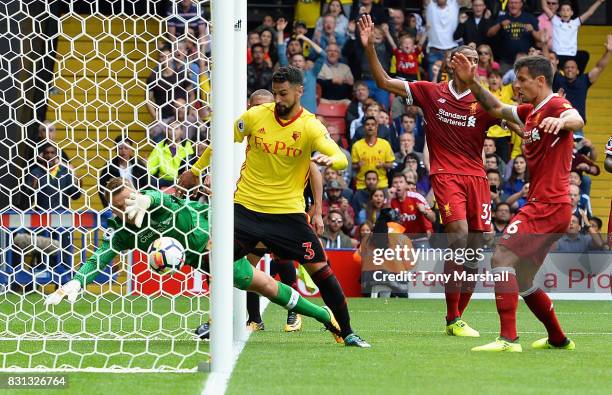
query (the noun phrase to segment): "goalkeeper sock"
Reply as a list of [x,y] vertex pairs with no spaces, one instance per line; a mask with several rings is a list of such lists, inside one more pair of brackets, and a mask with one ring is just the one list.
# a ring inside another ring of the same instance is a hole
[[284,260],[276,259],[273,261],[277,264],[276,270],[279,275],[281,282],[295,289],[297,279],[296,270],[292,260]]
[[278,292],[276,297],[269,299],[274,303],[279,305],[290,311],[306,316],[311,317],[322,323],[329,323],[331,318],[326,310],[321,307],[314,304],[304,298],[294,289],[280,282],[277,282],[278,286]]
[[262,320],[260,310],[259,295],[253,292],[247,292],[247,303],[246,301],[248,316],[248,322],[255,322],[259,323],[263,321]]
[[341,336],[344,338],[353,333],[350,323],[350,317],[346,299],[342,289],[336,277],[328,264],[316,272],[311,275],[312,280],[318,288],[325,304],[331,309],[341,329]]

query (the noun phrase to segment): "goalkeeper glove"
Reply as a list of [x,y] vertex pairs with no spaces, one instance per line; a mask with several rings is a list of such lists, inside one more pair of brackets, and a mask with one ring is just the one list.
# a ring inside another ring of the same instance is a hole
[[129,219],[134,221],[134,225],[139,228],[142,226],[143,220],[147,210],[151,204],[151,199],[149,196],[137,193],[132,193],[129,198],[125,201],[126,206],[125,213]]
[[74,303],[76,300],[80,290],[81,290],[81,282],[77,280],[71,280],[62,286],[57,290],[53,293],[47,296],[45,300],[45,305],[56,305],[60,303],[62,299],[66,296],[70,303]]

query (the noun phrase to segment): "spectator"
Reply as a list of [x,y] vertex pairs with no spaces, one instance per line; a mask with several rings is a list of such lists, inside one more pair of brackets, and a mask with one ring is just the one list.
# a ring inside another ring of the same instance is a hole
[[538,19],[533,15],[523,11],[523,0],[508,0],[506,13],[499,16],[495,24],[488,30],[487,35],[490,38],[496,37],[499,43],[497,57],[499,59],[501,71],[505,72],[511,69],[518,52],[528,53],[529,48],[536,46],[536,42],[540,41],[540,34],[538,30]]
[[554,14],[557,14],[559,7],[559,0],[544,0],[546,4],[542,4],[542,8],[543,12],[538,16],[538,23],[539,29],[542,35],[546,37],[546,41],[545,43],[550,51],[554,50],[553,49],[553,36],[554,34],[551,21],[547,14],[544,10],[547,8]]
[[398,77],[408,81],[415,81],[420,79],[419,71],[421,51],[416,45],[414,37],[406,34],[401,36],[399,39],[399,48],[395,43],[387,28],[385,32],[387,39],[393,50],[393,54],[396,60],[396,73]]
[[351,11],[350,18],[351,21],[357,20],[361,15],[365,14],[369,14],[371,17],[373,22],[378,25],[383,24],[388,24],[390,19],[388,9],[380,4],[375,4],[374,0],[357,0],[352,3],[354,4]]
[[325,249],[352,248],[356,247],[358,243],[356,240],[352,239],[343,232],[342,229],[344,223],[343,214],[335,210],[331,210],[327,216],[325,228],[323,234],[320,238]]
[[564,64],[568,59],[572,59],[576,61],[580,73],[583,73],[589,60],[589,54],[585,51],[578,51],[577,41],[579,28],[597,9],[605,0],[596,0],[587,11],[577,18],[572,19],[573,11],[571,3],[566,0],[561,1],[558,6],[559,14],[558,16],[552,8],[549,8],[547,0],[541,0],[542,11],[549,19],[552,26],[552,50],[557,56],[559,60],[559,67],[563,68]]
[[492,15],[490,10],[486,6],[484,0],[472,0],[472,15],[462,12],[459,16],[459,23],[454,33],[453,38],[461,45],[473,45],[478,46],[487,42],[487,38],[486,34],[492,23]]
[[416,190],[424,196],[427,196],[430,191],[431,187],[427,170],[424,165],[424,163],[420,161],[418,155],[414,153],[407,154],[402,168],[402,172],[409,171],[416,173],[417,177],[416,184]]
[[148,98],[146,105],[148,112],[155,120],[159,120],[175,116],[175,110],[172,105],[175,100],[180,98],[189,103],[193,103],[195,96],[195,92],[192,84],[188,78],[181,78],[181,73],[173,68],[171,59],[172,53],[168,47],[161,50],[159,58],[159,68],[151,73],[147,80],[148,92]]
[[[328,3],[326,11],[327,15],[335,17],[335,32],[341,35],[346,38],[348,27],[349,21],[343,8],[342,4],[340,0],[333,0]],[[316,24],[314,33],[315,35],[319,32],[323,31],[323,18],[319,18]]]
[[502,202],[496,205],[495,214],[493,220],[493,231],[495,232],[495,236],[502,236],[511,219],[511,210],[510,205],[504,202]]
[[587,206],[588,203],[581,199],[581,195],[579,187],[571,184],[569,187],[569,195],[572,207],[572,212],[580,218],[581,226],[586,226],[589,222],[589,218],[593,216],[589,206]]
[[593,212],[592,211],[591,206],[591,202],[589,194],[585,192],[582,188],[582,179],[579,173],[575,171],[570,171],[569,181],[570,185],[576,185],[580,190],[580,205],[584,207],[588,207],[589,211]]
[[348,199],[342,196],[343,187],[340,182],[336,180],[337,181],[330,181],[325,188],[325,199],[323,200],[322,215],[326,216],[328,212],[334,210],[338,211],[342,214],[344,222],[344,229],[350,234],[355,223],[355,213],[349,203]]
[[[48,120],[45,120],[39,125],[36,138],[34,142],[37,145],[41,143],[47,143],[45,142],[53,143],[57,143],[57,133],[56,126]],[[34,145],[27,144],[28,152],[26,156],[28,164],[33,162],[31,161],[35,161],[37,153],[36,149],[32,148]],[[69,157],[64,150],[62,150],[55,144],[57,149],[59,150],[59,155],[63,161],[66,166],[70,167],[69,162],[70,158]]]
[[502,177],[499,171],[494,169],[489,169],[491,170],[487,170],[487,177],[490,188],[492,210],[495,211],[496,207],[501,203],[505,202],[506,198],[504,191],[502,187]]
[[335,16],[329,14],[323,17],[323,27],[322,31],[315,32],[314,36],[314,40],[324,51],[329,44],[336,44],[341,49],[346,41],[347,37],[346,32],[340,33],[336,31],[336,20]]
[[582,234],[580,233],[583,228],[580,223],[580,218],[575,214],[573,214],[569,225],[566,234],[561,237],[557,242],[555,250],[556,252],[577,253],[587,253],[592,247],[601,248],[604,244],[598,245],[599,240],[593,238],[590,234],[595,232],[592,228],[588,227],[589,234]]
[[387,170],[393,168],[395,158],[391,146],[388,141],[377,137],[377,129],[378,125],[376,119],[371,116],[364,117],[364,129],[365,137],[355,142],[352,148],[351,154],[353,162],[352,167],[355,173],[356,185],[357,190],[365,188],[365,173],[370,170],[377,171],[379,180],[378,184],[378,188],[388,188],[388,180],[386,174]]
[[183,125],[179,122],[174,122],[169,126],[166,138],[155,146],[150,155],[147,162],[147,169],[150,175],[159,178],[159,188],[169,187],[173,185],[176,178],[188,165],[190,161],[194,156],[194,150],[191,142],[185,138],[185,131]]
[[499,71],[500,67],[498,63],[494,61],[493,54],[490,46],[486,44],[482,44],[478,46],[477,51],[479,58],[477,69],[477,71],[482,80],[488,82],[487,78],[491,71]]
[[[38,155],[26,174],[24,184],[22,188],[22,193],[29,198],[29,209],[51,213],[58,213],[71,212],[70,201],[78,199],[81,195],[81,182],[75,176],[73,170],[60,160],[58,146],[52,142],[45,142],[37,149]],[[49,253],[55,250],[57,246],[61,244],[61,253],[49,257],[55,262],[48,262],[53,268],[54,282],[63,283],[67,279],[54,277],[72,270],[72,258],[71,251],[73,243],[71,231],[60,229],[51,229],[47,232],[36,233],[36,237],[42,237],[36,243],[47,242],[52,246]]]
[[[285,43],[279,38],[278,45],[279,64],[282,66],[287,66],[290,60],[292,66],[301,70],[304,75],[304,80],[303,84],[304,90],[301,100],[301,104],[304,108],[312,113],[316,113],[317,104],[316,101],[316,87],[317,77],[321,70],[326,59],[326,55],[319,46],[302,34],[298,38],[309,43],[311,47],[318,54],[313,65],[307,63],[303,54],[293,54],[289,60],[287,57]],[[287,24],[286,21],[280,21],[277,26],[279,37],[281,36]]]
[[148,130],[148,137],[156,143],[158,143],[166,138],[166,132],[169,125],[176,121],[181,122],[187,131],[187,137],[194,142],[198,136],[198,118],[196,110],[191,106],[187,106],[185,100],[181,98],[172,101],[172,106],[174,113],[171,117],[164,118]]
[[362,209],[366,207],[368,201],[371,194],[377,189],[379,182],[378,172],[374,170],[370,170],[365,173],[365,188],[361,189],[357,189],[354,193],[351,201],[351,205],[355,213],[359,213]]
[[[337,182],[342,190],[341,196],[346,198],[350,201],[352,199],[353,193],[352,189],[348,188],[344,180],[341,176],[338,170],[336,170],[330,167],[324,169],[323,175],[324,187],[330,186],[332,182]],[[324,192],[328,192],[325,189]]]
[[601,219],[597,217],[592,217],[589,221],[589,233],[593,240],[593,249],[597,250],[601,250],[606,248],[606,244],[601,232],[603,224]]
[[[352,163],[351,153],[346,149],[347,145],[345,140],[343,141],[343,135],[340,131],[337,125],[333,124],[328,124],[330,125],[326,125],[327,129],[332,140],[336,143],[347,158],[348,163]],[[352,171],[350,166],[346,166],[348,167],[344,169],[339,173],[346,185],[350,185],[352,178]]]
[[428,75],[431,77],[433,73],[432,67],[437,60],[444,60],[446,50],[455,48],[457,44],[453,36],[459,24],[459,4],[457,0],[424,0],[423,4],[425,9],[426,19],[428,23],[427,28],[428,39],[427,50],[427,61],[429,66]]
[[262,23],[258,26],[257,26],[255,30],[258,34],[262,31],[266,29],[273,28],[275,24],[273,15],[267,14],[262,19]]
[[209,18],[206,17],[201,5],[195,4],[190,0],[183,0],[176,4],[176,9],[173,3],[167,10],[167,22],[169,35],[173,40],[185,33],[185,26],[187,26],[194,29],[194,32],[198,32],[198,37],[204,42],[206,41],[206,37],[209,33],[208,22]]
[[[354,66],[353,75],[358,76],[367,84],[371,96],[379,103],[383,105],[385,109],[389,108],[389,93],[382,89],[378,88],[374,80],[367,57],[363,55],[363,50],[359,41],[351,38],[345,45],[344,55],[350,59],[355,59],[358,63]],[[385,34],[380,24],[374,27],[374,46],[379,60],[382,66],[385,70],[390,70],[392,54],[392,48],[384,38]]]
[[[485,160],[489,159],[489,155],[492,155],[495,159],[496,163],[494,167],[484,166],[488,168],[493,168],[499,171],[500,175],[505,173],[505,163],[504,158],[497,154],[497,139],[487,137],[484,141],[483,147],[483,151],[485,155]],[[503,139],[500,143],[503,147],[503,141],[505,141],[505,144],[509,146],[510,137],[506,138],[500,138],[500,140]],[[504,147],[508,155],[509,153],[509,147]]]
[[519,155],[514,160],[511,175],[509,179],[505,184],[503,189],[505,194],[507,197],[506,202],[511,205],[512,208],[521,208],[526,202],[526,198],[528,190],[528,173],[525,156]]
[[485,154],[485,169],[486,171],[490,170],[494,170],[499,171],[500,166],[500,162],[496,154]]
[[415,144],[415,140],[414,136],[412,132],[408,132],[399,136],[399,145],[400,147],[399,151],[395,153],[395,168],[401,169],[406,159],[407,155],[412,153],[416,154],[420,162],[423,162],[423,154],[414,150]]
[[251,64],[247,65],[247,95],[249,96],[257,90],[262,89],[270,90],[271,86],[273,70],[264,59],[264,48],[262,44],[254,44],[251,49],[253,60]]
[[[375,102],[373,102],[367,106],[365,112],[365,117],[374,117],[377,122],[377,136],[389,142],[393,151],[399,150],[399,145],[397,137],[394,132],[392,132],[388,125],[388,117],[381,105]],[[365,134],[364,127],[361,120],[355,120],[351,126],[351,129],[349,133],[350,139],[350,146],[352,147],[356,141],[364,138]]]
[[109,207],[109,203],[105,197],[105,189],[108,182],[111,178],[120,177],[125,179],[131,183],[138,191],[149,186],[156,186],[156,182],[151,182],[147,169],[147,164],[140,158],[135,156],[134,149],[134,144],[133,140],[118,135],[115,139],[117,153],[109,163],[105,169],[101,172],[99,180],[99,186],[98,193],[103,207]]
[[375,223],[381,211],[385,205],[385,192],[381,189],[376,189],[371,195],[365,208],[361,210],[357,216],[356,220],[357,224],[363,224],[366,220]]
[[277,62],[279,56],[275,47],[274,42],[274,32],[271,26],[266,28],[262,29],[260,33],[260,43],[263,47],[264,53],[264,59],[270,68]]
[[[566,61],[563,68],[564,76],[558,72],[555,74],[553,82],[553,90],[556,92],[562,89],[565,96],[578,111],[586,123],[586,104],[587,92],[591,85],[595,83],[607,65],[610,59],[610,54],[612,51],[612,34],[608,34],[605,46],[607,50],[597,63],[595,67],[585,74],[580,74],[576,61],[571,59]],[[582,130],[577,132],[582,135]]]
[[417,106],[407,105],[405,101],[400,107],[396,103],[397,97],[394,101],[394,107],[393,114],[401,114],[393,120],[393,125],[394,133],[399,136],[406,132],[412,132],[415,137],[415,150],[423,153],[425,144],[425,130],[423,118],[421,111]]
[[38,155],[33,163],[29,168],[25,178],[24,193],[29,197],[30,201],[29,207],[34,209],[47,211],[70,210],[70,200],[77,200],[81,195],[81,191],[79,181],[75,176],[73,171],[64,163],[63,163],[58,155],[59,149],[55,142],[44,142],[38,149]]
[[[571,166],[571,170],[576,172],[580,175],[582,184],[583,184],[582,189],[584,189],[586,193],[590,195],[591,181],[588,175],[593,175],[595,176],[600,174],[600,169],[598,165],[586,155],[581,152],[575,148],[573,153]],[[574,134],[575,147],[577,147],[579,142],[584,138],[578,134]]]
[[321,95],[322,99],[331,100],[350,100],[352,88],[354,81],[350,68],[345,64],[340,62],[340,47],[336,44],[329,44],[326,49],[327,59],[317,77],[317,79],[321,87],[322,91]]
[[[512,67],[503,73],[502,82],[503,85],[514,84],[516,77],[516,73],[515,73],[513,68]],[[524,52],[520,52],[516,54],[515,58],[515,62],[522,58],[526,57],[528,53]]]
[[389,190],[389,195],[391,199],[390,206],[397,211],[400,220],[400,224],[405,228],[405,232],[413,241],[422,245],[429,237],[433,231],[432,223],[435,222],[435,215],[422,195],[417,192],[408,191],[408,184],[405,175],[401,173],[397,173],[393,175],[392,186]]
[[186,79],[193,83],[193,85],[197,85],[200,72],[199,64],[197,60],[197,53],[195,57],[189,50],[188,39],[176,41],[173,45],[174,49],[173,54],[174,69],[179,73],[179,77],[181,80]]
[[349,104],[345,118],[346,122],[346,130],[350,130],[350,127],[353,121],[357,119],[362,119],[365,113],[366,102],[369,97],[369,89],[366,83],[362,81],[356,81],[353,87],[353,98],[350,104]]

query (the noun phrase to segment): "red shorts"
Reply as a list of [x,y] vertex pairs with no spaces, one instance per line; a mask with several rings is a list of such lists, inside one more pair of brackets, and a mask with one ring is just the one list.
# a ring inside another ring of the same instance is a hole
[[564,203],[552,203],[528,202],[511,220],[498,244],[505,246],[522,259],[529,260],[539,266],[543,263],[545,258],[554,242],[566,233],[571,220],[572,212],[571,205]]
[[441,215],[443,224],[447,224],[458,220],[467,220],[469,231],[480,231],[484,232],[491,231],[491,199],[490,190],[487,178],[476,176],[459,175],[443,173],[441,174],[435,174],[431,176],[431,182],[434,193]]

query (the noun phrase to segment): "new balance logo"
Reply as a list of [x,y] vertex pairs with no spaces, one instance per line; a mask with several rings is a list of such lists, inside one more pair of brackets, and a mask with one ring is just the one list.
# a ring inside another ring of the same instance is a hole
[[437,101],[442,104],[444,104],[446,101],[447,100],[443,98],[439,98]]

